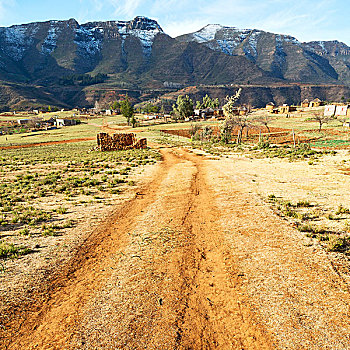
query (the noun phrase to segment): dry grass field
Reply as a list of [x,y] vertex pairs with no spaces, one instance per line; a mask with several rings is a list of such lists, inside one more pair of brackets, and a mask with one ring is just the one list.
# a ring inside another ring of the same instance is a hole
[[[272,120],[270,127],[296,132],[296,147],[291,141],[275,146],[276,139],[265,134],[260,145],[255,138],[243,139],[243,144],[213,142],[203,138],[192,139],[164,133],[160,130],[191,130],[192,122],[144,126],[133,129],[137,136],[148,138],[151,149],[103,153],[93,150],[94,140],[75,142],[79,138],[94,138],[99,131],[111,132],[128,130],[121,117],[96,118],[76,126],[47,131],[37,135],[25,134],[10,135],[12,145],[31,147],[0,150],[0,249],[1,313],[0,348],[9,349],[95,349],[131,348],[136,349],[348,349],[350,345],[349,313],[350,295],[350,200],[348,194],[350,170],[349,132],[336,119],[317,132],[318,124],[309,120],[311,113],[299,112],[289,117],[279,116]],[[202,128],[206,126],[219,127],[219,122],[211,120],[197,124]],[[54,141],[62,143],[30,146],[34,143]],[[0,147],[5,145],[4,136],[0,136]]]

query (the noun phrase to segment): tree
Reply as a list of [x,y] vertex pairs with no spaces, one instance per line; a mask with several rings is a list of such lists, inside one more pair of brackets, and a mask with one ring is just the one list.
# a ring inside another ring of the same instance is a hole
[[320,133],[323,125],[323,124],[328,123],[332,118],[328,116],[324,116],[323,114],[319,113],[313,115],[315,116],[310,119],[319,123],[319,131]]
[[249,128],[253,125],[249,117],[250,108],[246,108],[245,113],[237,115],[235,105],[240,97],[242,89],[236,91],[235,95],[226,98],[227,102],[223,107],[223,111],[226,118],[221,128],[223,141],[227,144],[232,132],[235,128],[238,128],[237,144],[241,143],[244,130]]
[[157,113],[159,111],[159,107],[156,105],[151,104],[153,103],[147,103],[143,109],[143,112],[146,113]]
[[160,110],[160,114],[164,116],[165,115],[165,111],[163,103],[162,102]]
[[189,117],[193,115],[194,111],[193,105],[193,101],[192,101],[187,94],[184,98],[182,95],[179,95],[177,99],[176,106],[174,103],[173,108],[173,112],[176,120],[179,119],[184,119]]
[[217,97],[215,100],[210,98],[211,97],[207,94],[203,97],[202,102],[198,101],[196,103],[196,109],[214,108],[218,108],[219,106],[219,101]]
[[118,101],[114,101],[110,106],[111,109],[114,110],[119,109],[120,107],[120,102]]
[[[128,125],[130,125],[130,120],[131,122],[134,115],[134,109],[132,105],[129,100],[128,96],[127,94],[125,98],[120,104],[121,112],[122,114],[127,120]],[[134,125],[133,126],[134,128]]]
[[213,99],[213,107],[215,108],[219,108],[220,104],[219,100],[217,97],[214,101]]
[[269,134],[270,132],[269,123],[276,118],[272,117],[267,113],[263,115],[256,118],[256,121],[260,124],[265,126],[268,132]]

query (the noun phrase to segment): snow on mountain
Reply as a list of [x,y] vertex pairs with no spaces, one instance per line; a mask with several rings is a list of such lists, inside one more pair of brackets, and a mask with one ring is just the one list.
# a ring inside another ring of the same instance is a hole
[[33,41],[32,37],[35,33],[35,28],[31,28],[27,25],[17,25],[7,28],[2,28],[4,36],[4,39],[7,45],[6,50],[7,55],[11,57],[14,61],[20,61],[23,57],[25,52],[32,43]]
[[210,24],[206,26],[199,31],[195,33],[193,33],[193,40],[199,43],[202,43],[214,40],[215,37],[217,32],[225,27],[222,26],[217,24]]
[[101,49],[103,42],[106,37],[113,38],[121,37],[122,41],[122,50],[124,47],[125,40],[128,36],[132,36],[140,40],[143,52],[145,56],[149,56],[151,53],[154,39],[156,35],[163,32],[163,31],[156,21],[143,17],[137,17],[130,21],[120,21],[98,22],[89,23],[78,26],[75,30],[76,37],[75,42],[78,46],[80,50],[90,55],[96,55]]
[[[210,24],[203,28],[197,32],[187,35],[187,40],[194,41],[201,43],[216,51],[220,51],[226,54],[232,55],[235,54],[235,50],[241,45],[244,53],[252,58],[256,58],[258,54],[257,46],[258,46],[260,36],[266,32],[253,29],[239,29],[235,27],[230,27],[213,24]],[[293,37],[286,35],[276,35],[276,47],[277,51],[283,51],[283,47],[282,43],[285,42],[291,43],[297,45],[302,45],[299,41]]]
[[149,19],[145,17],[137,17],[131,21],[121,21],[117,22],[118,30],[123,40],[123,45],[125,40],[128,35],[134,36],[140,40],[144,55],[148,57],[151,53],[154,39],[159,33],[163,33],[163,31],[156,21]]
[[88,29],[90,28],[86,28],[83,26],[79,26],[81,27],[76,28],[75,33],[76,36],[74,41],[77,45],[79,50],[90,55],[94,55],[100,51],[102,42],[102,36],[99,38],[97,34],[96,28]]
[[57,38],[60,31],[59,27],[51,25],[48,31],[47,36],[42,45],[42,53],[47,54],[49,54],[55,50],[57,42]]

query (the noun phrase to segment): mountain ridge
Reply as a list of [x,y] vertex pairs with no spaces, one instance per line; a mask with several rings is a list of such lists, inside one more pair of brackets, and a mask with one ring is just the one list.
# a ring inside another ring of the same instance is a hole
[[[346,44],[336,41],[315,41],[308,43],[302,43],[292,36],[271,33],[255,29],[246,29],[217,25],[207,25],[198,31],[173,38],[166,34],[156,20],[141,16],[128,21],[96,21],[80,24],[74,19],[36,22],[8,27],[0,27],[0,84],[23,84],[29,88],[38,86],[42,89],[60,91],[60,101],[65,105],[73,103],[64,96],[71,96],[73,91],[78,90],[83,93],[91,88],[102,89],[125,88],[145,90],[187,86],[201,84],[259,84],[290,83],[331,84],[350,85],[350,49]],[[78,87],[75,79],[62,79],[86,74],[93,76],[101,72],[106,77],[106,81],[90,87]],[[73,82],[71,86],[60,86],[62,81]],[[30,101],[30,94],[26,94],[25,100]]]

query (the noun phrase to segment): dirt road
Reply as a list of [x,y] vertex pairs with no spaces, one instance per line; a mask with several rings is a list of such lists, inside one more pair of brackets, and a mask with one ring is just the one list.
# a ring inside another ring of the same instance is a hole
[[25,310],[15,309],[13,318],[0,333],[3,349],[345,349],[350,348],[349,290],[346,281],[339,272],[335,272],[327,256],[299,243],[300,238],[255,197],[236,186],[220,169],[219,164],[184,150],[175,149],[162,149],[164,159],[155,177],[136,194],[135,198],[116,211],[107,222],[91,235],[77,255],[49,281],[42,294],[31,296],[31,301],[24,305]]

